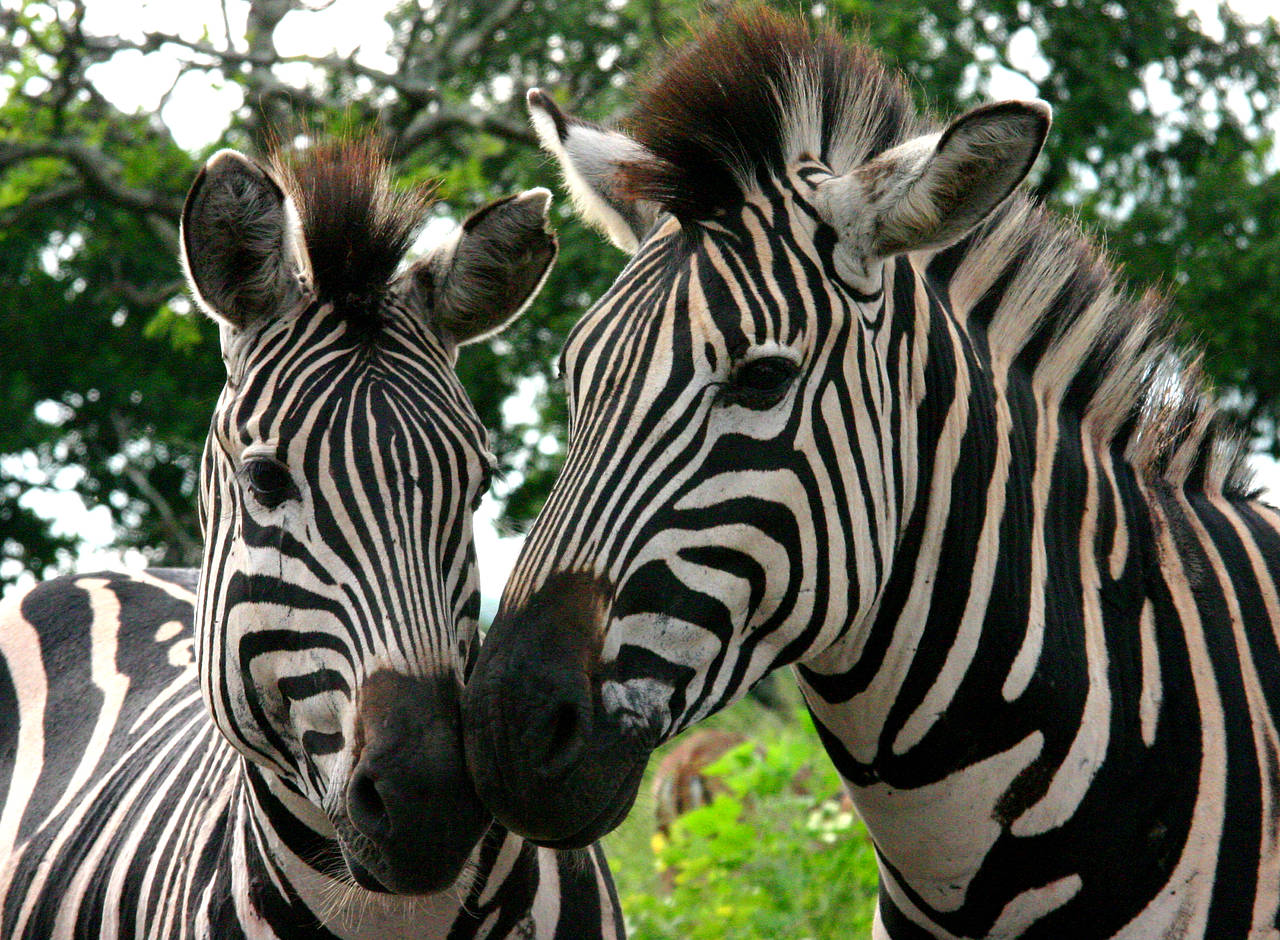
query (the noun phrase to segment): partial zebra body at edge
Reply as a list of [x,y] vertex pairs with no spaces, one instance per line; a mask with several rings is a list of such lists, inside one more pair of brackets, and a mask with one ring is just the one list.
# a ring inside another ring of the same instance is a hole
[[256,825],[241,757],[218,735],[199,696],[191,631],[196,572],[160,571],[65,577],[39,586],[0,613],[0,705],[10,716],[14,692],[23,704],[21,719],[6,722],[0,740],[0,793],[5,798],[0,824],[0,935],[6,938],[131,937],[135,938],[320,937],[619,937],[621,917],[600,849],[555,853],[494,829],[474,856],[469,889],[421,899],[385,896],[353,922],[321,928],[321,916],[349,887],[322,877],[303,861],[274,863],[260,849],[271,836]]

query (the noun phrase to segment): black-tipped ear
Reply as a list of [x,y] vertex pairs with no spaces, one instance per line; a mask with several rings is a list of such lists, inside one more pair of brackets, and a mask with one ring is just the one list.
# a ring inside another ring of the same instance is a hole
[[548,95],[537,88],[527,93],[527,103],[532,123],[542,147],[557,159],[576,208],[583,219],[607,235],[616,246],[629,254],[634,253],[659,215],[657,206],[645,200],[636,199],[624,193],[616,183],[619,164],[643,161],[649,156],[648,151],[627,135],[574,117],[562,111]]
[[269,174],[241,154],[224,149],[211,157],[192,185],[184,206],[181,237],[183,266],[199,305],[211,316],[241,330],[263,316],[291,309],[301,300],[308,275],[306,256],[295,216],[283,190]]
[[549,191],[539,188],[498,200],[476,211],[464,222],[453,240],[414,265],[410,273],[426,305],[427,315],[444,336],[458,345],[472,342],[498,332],[524,310],[543,284],[558,251],[556,236],[548,229]]

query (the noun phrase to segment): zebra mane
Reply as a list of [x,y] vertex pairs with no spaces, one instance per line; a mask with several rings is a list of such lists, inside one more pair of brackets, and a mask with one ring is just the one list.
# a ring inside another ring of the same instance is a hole
[[358,317],[372,313],[424,220],[432,199],[432,186],[395,189],[383,150],[373,137],[321,142],[300,150],[278,148],[271,154],[271,170],[295,205],[309,257],[314,288],[320,301],[332,301],[349,316]]
[[699,32],[704,37],[679,49],[642,94],[623,128],[653,156],[618,168],[623,189],[631,196],[653,201],[683,221],[703,220],[737,204],[763,180],[779,177],[800,157],[817,157],[838,174],[923,131],[905,84],[864,47],[849,44],[835,32],[810,30],[802,20],[787,18],[765,7],[733,8],[719,23]]
[[[1164,299],[1153,290],[1136,297],[1121,285],[1116,265],[1074,225],[1015,193],[986,223],[932,260],[928,271],[935,284],[948,291],[958,321],[985,332],[994,370],[1004,371],[1018,364],[1063,412],[1076,415],[1083,431],[1095,444],[1120,448],[1140,477],[1232,496],[1252,495],[1245,445],[1209,390],[1198,356],[1191,356],[1175,341],[1175,322]],[[845,173],[890,147],[937,127],[931,116],[918,116],[904,84],[867,49],[762,7],[738,8],[675,53],[641,97],[624,128],[653,156],[618,168],[628,195],[653,201],[685,223],[696,223],[741,204],[744,197],[803,157],[817,157],[837,174]]]
[[1163,295],[1154,289],[1136,295],[1123,284],[1117,266],[1095,242],[1068,221],[1016,192],[990,219],[957,244],[938,253],[927,266],[931,281],[947,290],[955,316],[971,334],[979,330],[986,336],[994,371],[1007,375],[1016,366],[1028,375],[1040,401],[1056,402],[1060,411],[1077,416],[1083,436],[1121,451],[1140,478],[1240,498],[1256,495],[1247,461],[1247,443],[1220,407],[1203,372],[1201,355],[1183,347],[1176,337],[1176,322]]

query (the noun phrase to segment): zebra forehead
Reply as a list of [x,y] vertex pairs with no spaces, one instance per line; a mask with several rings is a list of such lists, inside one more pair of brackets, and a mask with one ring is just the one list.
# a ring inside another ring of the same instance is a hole
[[426,448],[438,454],[438,463],[450,466],[469,454],[487,460],[488,434],[452,370],[444,363],[413,349],[385,350],[387,336],[395,332],[389,325],[379,330],[376,341],[345,336],[340,330],[329,330],[328,342],[316,340],[296,323],[281,323],[280,329],[297,328],[296,348],[288,351],[284,344],[268,350],[262,361],[249,364],[236,386],[224,393],[214,425],[216,436],[233,452],[255,442],[267,442],[279,449],[329,447],[341,442],[341,450],[378,450],[394,463]]
[[634,197],[652,200],[682,220],[702,220],[739,204],[763,179],[782,177],[788,165],[804,157],[817,157],[839,174],[921,131],[920,123],[902,78],[888,71],[871,51],[824,30],[764,8],[737,8],[677,53],[648,86],[624,127],[653,156],[620,166],[623,188]]

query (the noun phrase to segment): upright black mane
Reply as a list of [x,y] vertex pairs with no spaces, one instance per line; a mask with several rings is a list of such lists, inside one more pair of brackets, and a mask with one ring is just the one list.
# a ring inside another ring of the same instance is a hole
[[902,79],[887,71],[875,55],[832,32],[814,28],[765,8],[736,8],[698,40],[679,49],[642,94],[624,128],[652,154],[654,159],[622,167],[623,184],[633,196],[651,200],[684,221],[702,219],[734,204],[763,179],[780,176],[788,164],[805,155],[819,159],[841,173],[918,132],[915,110]]
[[426,216],[432,200],[430,187],[398,189],[393,186],[389,167],[376,140],[366,138],[319,143],[302,149],[277,149],[270,158],[272,171],[296,207],[310,260],[313,285],[320,300],[335,302],[343,311],[357,316],[375,308]]

